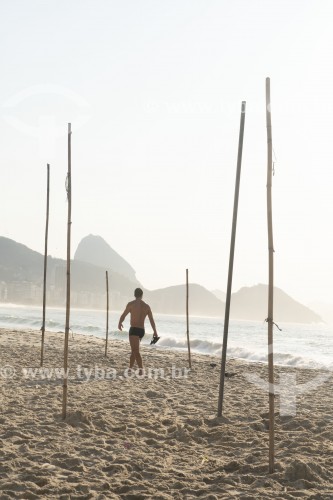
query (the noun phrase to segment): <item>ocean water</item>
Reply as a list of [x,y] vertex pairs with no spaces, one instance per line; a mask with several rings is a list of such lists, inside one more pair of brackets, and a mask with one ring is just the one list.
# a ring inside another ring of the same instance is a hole
[[[274,326],[274,360],[275,364],[308,368],[321,368],[333,370],[333,327],[322,324],[307,324],[279,323],[280,331]],[[227,358],[239,358],[244,360],[267,363],[267,323],[251,321],[230,320],[229,326]],[[189,327],[192,352],[211,355],[221,357],[223,333],[223,318],[216,318],[189,316]],[[161,338],[154,348],[161,349],[187,350],[186,323],[186,317],[158,314],[154,314],[158,333]],[[22,306],[11,304],[0,304],[0,327],[9,328],[19,331],[26,329],[40,330],[42,323],[42,308],[34,306]],[[72,332],[76,334],[93,335],[105,339],[106,325],[106,311],[72,309],[70,316],[70,327]],[[56,332],[64,331],[65,325],[65,308],[47,308],[46,313],[46,330]],[[117,326],[121,311],[110,311],[109,316],[109,337],[128,342],[129,319],[125,319],[123,332],[119,332]],[[152,330],[147,319],[146,324],[146,334],[142,342],[149,345],[152,338]]]

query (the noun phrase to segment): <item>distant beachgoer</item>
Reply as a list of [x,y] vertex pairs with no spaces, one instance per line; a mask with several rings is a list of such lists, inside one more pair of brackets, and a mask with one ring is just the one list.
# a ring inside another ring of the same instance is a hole
[[136,361],[139,368],[139,373],[142,374],[143,366],[140,350],[140,342],[145,333],[144,324],[147,315],[154,333],[153,336],[157,338],[157,332],[152,312],[150,306],[142,300],[143,292],[140,288],[136,288],[134,292],[135,300],[129,302],[119,320],[118,328],[121,332],[123,327],[122,323],[129,312],[131,316],[130,319],[129,340],[131,348],[130,363],[130,368],[133,368]]

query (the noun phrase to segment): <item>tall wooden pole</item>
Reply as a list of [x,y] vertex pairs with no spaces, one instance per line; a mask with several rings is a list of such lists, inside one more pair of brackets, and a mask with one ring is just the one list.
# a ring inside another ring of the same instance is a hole
[[274,281],[273,256],[274,252],[273,239],[272,216],[272,138],[271,115],[270,86],[270,79],[266,77],[266,115],[267,137],[267,216],[268,238],[269,262],[269,277],[268,300],[268,315],[267,319],[268,327],[268,355],[269,389],[269,473],[274,473],[274,371],[273,348],[273,299]]
[[241,168],[244,132],[245,118],[246,102],[243,100],[241,107],[240,129],[239,136],[238,151],[237,166],[235,188],[234,199],[233,216],[231,237],[229,261],[228,277],[226,301],[225,309],[224,330],[221,361],[220,380],[218,406],[217,413],[218,417],[222,416],[223,401],[224,393],[224,385],[226,362],[228,331],[230,311],[233,269],[234,255],[237,220],[239,192]]
[[71,244],[71,174],[71,125],[69,122],[68,127],[68,162],[67,185],[68,207],[67,237],[67,270],[66,293],[66,317],[65,332],[64,355],[64,369],[63,392],[62,418],[66,419],[67,399],[68,366],[68,351],[69,331],[70,309],[70,266]]
[[44,262],[44,268],[43,291],[43,314],[42,327],[41,350],[41,366],[43,366],[44,349],[45,329],[45,323],[46,301],[46,286],[47,266],[47,262],[48,240],[48,235],[49,213],[49,197],[50,175],[50,166],[51,165],[47,164],[47,193],[46,214],[46,218],[45,239]]
[[107,356],[108,338],[109,320],[109,292],[108,275],[108,271],[106,271],[106,299],[107,297],[106,306],[106,334],[105,353],[105,357]]
[[186,314],[187,336],[188,354],[189,368],[191,368],[191,354],[190,347],[189,328],[189,292],[188,273],[188,269],[186,269]]

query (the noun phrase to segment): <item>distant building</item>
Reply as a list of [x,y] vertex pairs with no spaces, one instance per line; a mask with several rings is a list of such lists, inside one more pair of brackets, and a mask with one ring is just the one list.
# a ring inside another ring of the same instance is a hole
[[12,282],[8,283],[7,288],[7,294],[6,301],[10,302],[31,303],[35,303],[42,300],[42,287],[31,282],[25,281],[20,282]]
[[55,271],[55,276],[54,280],[55,288],[58,290],[65,290],[66,288],[66,267],[64,266],[56,266]]

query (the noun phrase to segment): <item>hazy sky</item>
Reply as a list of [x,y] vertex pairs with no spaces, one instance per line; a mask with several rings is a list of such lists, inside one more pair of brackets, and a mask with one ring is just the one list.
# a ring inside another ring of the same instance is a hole
[[185,269],[189,268],[190,281],[199,283],[209,289],[226,289],[241,103],[245,99],[247,105],[233,284],[233,290],[268,281],[268,262],[266,212],[266,171],[265,77],[271,77],[272,116],[275,174],[273,178],[273,222],[275,257],[275,284],[299,301],[319,300],[332,303],[333,263],[332,204],[333,78],[332,60],[333,36],[333,2],[329,0],[42,0],[0,0],[1,68],[0,120],[1,202],[2,210],[0,234],[20,242],[43,254],[44,248],[46,189],[46,162],[51,164],[49,255],[64,258],[66,254],[67,210],[65,183],[67,168],[67,123],[72,122],[72,173],[73,195],[72,224],[72,256],[81,238],[91,233],[100,235],[135,268],[138,278],[146,288],[153,289],[181,283],[185,280]]

